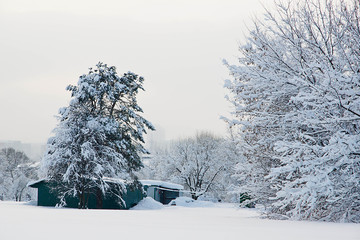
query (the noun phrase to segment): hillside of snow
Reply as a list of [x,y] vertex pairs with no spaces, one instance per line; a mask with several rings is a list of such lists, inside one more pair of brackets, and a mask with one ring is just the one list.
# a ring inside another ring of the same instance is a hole
[[215,204],[207,206],[166,206],[156,209],[153,202],[146,199],[138,210],[84,210],[60,208],[40,207],[22,203],[8,202],[0,202],[0,239],[14,239],[59,240],[79,238],[89,240],[94,239],[163,239],[167,238],[172,239],[227,240],[241,239],[262,240],[266,239],[287,240],[360,240],[360,225],[356,224],[329,223],[309,222],[281,221],[261,219],[255,210],[239,209],[230,204]]

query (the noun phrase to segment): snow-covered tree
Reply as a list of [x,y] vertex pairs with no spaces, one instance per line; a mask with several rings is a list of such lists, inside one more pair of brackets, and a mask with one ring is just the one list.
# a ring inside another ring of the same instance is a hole
[[31,189],[27,189],[27,184],[31,181],[37,179],[37,173],[38,169],[37,164],[32,161],[27,157],[25,153],[16,150],[12,148],[5,148],[0,151],[0,200],[11,200],[20,201],[24,200],[24,197],[28,199],[28,200],[34,197],[34,193]]
[[222,197],[220,196],[216,196],[218,191],[224,191],[224,187],[222,184],[228,165],[227,158],[224,148],[224,139],[215,136],[209,133],[203,132],[198,134],[193,138],[187,138],[173,142],[166,150],[153,153],[151,161],[149,159],[150,167],[154,173],[154,177],[163,180],[172,181],[184,185],[186,190],[190,191],[190,193],[193,199],[197,199],[201,196],[210,192],[217,197]]
[[233,119],[227,119],[231,127],[238,129],[238,147],[244,157],[236,167],[237,171],[235,175],[240,184],[238,191],[249,193],[252,198],[266,204],[271,215],[295,219],[360,222],[360,160],[359,155],[360,85],[360,53],[359,2],[313,1],[304,1],[278,2],[275,13],[267,10],[265,22],[256,21],[254,29],[250,33],[246,45],[240,47],[241,55],[238,66],[227,65],[234,79],[226,82],[226,86],[232,93],[229,99],[234,105]]
[[[153,130],[153,125],[141,116],[142,110],[137,103],[136,97],[139,90],[144,90],[142,86],[144,78],[130,72],[118,76],[115,66],[109,67],[105,64],[99,62],[94,69],[90,68],[89,74],[80,76],[77,86],[70,85],[66,88],[71,92],[72,98],[68,107],[60,109],[59,124],[54,130],[55,136],[48,140],[47,151],[43,159],[43,166],[47,174],[47,178],[60,184],[63,191],[63,197],[70,195],[77,196],[79,200],[79,208],[87,208],[87,196],[94,191],[100,191],[104,194],[109,187],[105,178],[120,178],[138,184],[137,179],[133,172],[139,169],[143,166],[139,155],[148,153],[143,145],[144,141],[143,134],[146,133],[146,128]],[[121,186],[118,194],[121,203],[121,192],[125,186]]]

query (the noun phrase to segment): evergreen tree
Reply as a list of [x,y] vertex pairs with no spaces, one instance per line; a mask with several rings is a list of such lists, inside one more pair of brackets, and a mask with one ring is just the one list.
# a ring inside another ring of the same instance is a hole
[[[60,109],[59,124],[54,130],[55,136],[48,140],[47,151],[43,159],[43,166],[47,174],[47,178],[61,184],[62,194],[62,200],[67,196],[71,195],[79,197],[79,208],[87,208],[87,197],[96,189],[104,194],[109,187],[105,178],[119,178],[137,183],[134,171],[138,170],[143,166],[139,155],[148,153],[143,145],[144,141],[143,134],[146,133],[146,128],[154,130],[153,125],[141,116],[142,110],[137,103],[136,97],[139,90],[144,90],[142,86],[144,79],[133,73],[129,72],[120,77],[117,73],[115,67],[109,67],[105,64],[99,62],[94,69],[90,68],[89,74],[80,76],[77,86],[68,85],[67,90],[71,92],[72,98],[68,107]],[[124,190],[124,185],[118,190]]]

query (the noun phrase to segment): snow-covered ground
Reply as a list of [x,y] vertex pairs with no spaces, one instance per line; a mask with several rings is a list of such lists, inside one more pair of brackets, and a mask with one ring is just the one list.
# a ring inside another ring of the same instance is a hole
[[253,210],[235,208],[230,204],[217,204],[182,206],[168,206],[155,208],[148,198],[137,210],[92,210],[62,209],[43,207],[11,202],[0,202],[0,239],[26,239],[45,240],[84,239],[88,240],[95,239],[177,239],[188,239],[207,240],[211,239],[224,240],[229,239],[233,240],[237,239],[258,240],[270,239],[279,240],[356,240],[360,240],[360,224],[327,223],[282,221],[260,219],[258,213]]

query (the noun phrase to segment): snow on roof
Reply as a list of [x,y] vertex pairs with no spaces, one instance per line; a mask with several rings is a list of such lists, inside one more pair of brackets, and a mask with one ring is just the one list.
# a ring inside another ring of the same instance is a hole
[[[140,180],[141,184],[142,184],[146,186],[157,186],[165,188],[172,189],[182,190],[185,188],[181,185],[177,184],[163,181],[157,180]],[[117,183],[120,184],[124,184],[125,182],[126,181],[122,179],[105,177],[102,179],[107,182]],[[35,181],[30,181],[27,185],[28,187],[32,187],[31,186],[46,180],[45,177],[44,179],[40,179]]]
[[20,164],[16,167],[22,168],[23,167],[39,167],[40,163],[41,162],[29,162],[31,163],[26,163]]
[[103,180],[106,182],[108,182],[120,184],[124,184],[126,181],[123,179],[117,178],[103,177]]
[[167,182],[156,180],[140,180],[140,181],[143,185],[150,186],[157,186],[165,188],[181,190],[185,189],[184,188],[183,186],[178,184]]
[[41,179],[33,181],[28,182],[27,187],[31,187],[31,186],[46,180],[44,177],[43,179]]
[[[117,178],[113,178],[105,177],[102,179],[106,182],[108,182],[120,184],[124,184],[125,182],[125,180]],[[27,185],[27,187],[32,187],[32,185],[34,185],[43,181],[47,181],[46,180],[45,178],[37,180],[33,181],[30,181]]]

